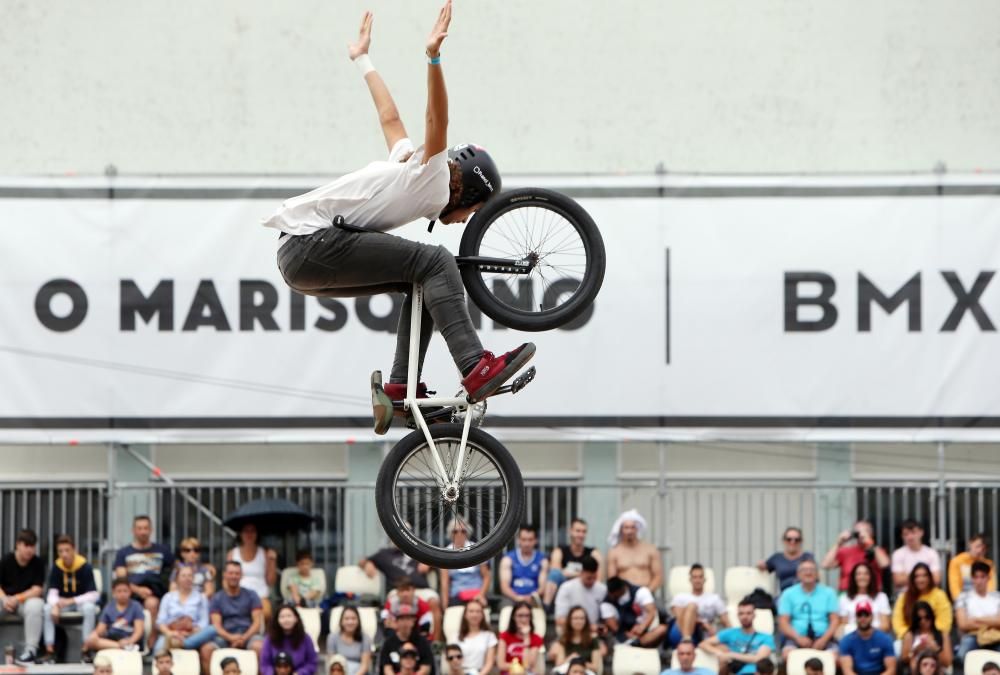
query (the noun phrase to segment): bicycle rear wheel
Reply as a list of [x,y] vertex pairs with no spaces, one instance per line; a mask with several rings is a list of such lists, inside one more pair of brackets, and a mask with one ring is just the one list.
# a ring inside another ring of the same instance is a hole
[[502,325],[522,331],[543,331],[564,326],[590,308],[603,283],[606,261],[603,240],[593,220],[583,208],[569,197],[546,189],[526,188],[502,192],[480,209],[466,227],[461,240],[459,262],[465,286],[473,302],[488,316]]
[[[499,441],[474,426],[469,431],[465,455],[455,490],[450,493],[438,480],[431,449],[421,431],[414,431],[399,441],[382,463],[376,483],[376,505],[378,516],[387,535],[400,549],[416,560],[435,567],[454,569],[469,567],[490,560],[510,542],[518,526],[523,508],[524,490],[521,474],[509,452]],[[430,426],[430,433],[449,478],[454,478],[463,426],[449,423]],[[452,523],[463,524],[471,542],[459,550],[449,548]]]

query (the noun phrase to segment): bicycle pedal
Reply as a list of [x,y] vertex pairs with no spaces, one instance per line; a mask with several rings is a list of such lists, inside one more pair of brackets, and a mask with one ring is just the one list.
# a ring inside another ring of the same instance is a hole
[[516,377],[512,382],[510,388],[510,393],[515,394],[525,387],[529,383],[533,380],[536,374],[536,370],[535,366],[531,366],[525,371]]

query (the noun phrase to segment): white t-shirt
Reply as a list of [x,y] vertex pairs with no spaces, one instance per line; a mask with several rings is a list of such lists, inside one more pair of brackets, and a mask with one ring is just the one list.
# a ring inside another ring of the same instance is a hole
[[872,606],[873,618],[876,622],[883,616],[891,616],[891,609],[886,593],[880,592],[873,599],[866,594],[859,594],[852,599],[845,594],[840,595],[838,613],[844,624],[844,635],[857,631],[856,606],[862,602],[867,602]]
[[891,560],[891,569],[893,573],[902,573],[909,574],[918,563],[922,563],[927,564],[932,573],[940,572],[940,557],[938,552],[926,545],[922,545],[916,552],[904,545],[893,552]]
[[479,671],[485,664],[486,654],[489,649],[495,647],[498,643],[498,639],[495,634],[490,631],[482,630],[474,636],[468,636],[457,644],[462,648],[463,662],[463,669]]
[[374,230],[387,231],[421,218],[436,219],[448,203],[450,176],[447,160],[447,150],[442,150],[423,165],[424,145],[417,148],[406,162],[399,162],[404,155],[414,149],[409,137],[396,142],[386,161],[377,161],[305,194],[288,199],[273,215],[263,221],[262,225],[295,235],[307,235],[330,226],[335,216],[341,215],[348,224]]
[[704,622],[713,623],[726,612],[726,606],[720,597],[714,593],[703,593],[699,595],[687,593],[680,593],[673,597],[671,604],[672,607],[682,608],[693,603],[697,605],[698,609],[698,620]]
[[987,592],[986,596],[980,596],[974,590],[961,592],[955,603],[955,609],[965,609],[969,618],[977,618],[994,617],[1000,614],[1000,593],[993,591]]

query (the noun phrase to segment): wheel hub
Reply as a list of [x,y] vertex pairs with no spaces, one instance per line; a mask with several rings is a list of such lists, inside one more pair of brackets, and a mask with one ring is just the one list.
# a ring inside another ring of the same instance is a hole
[[443,491],[443,498],[445,502],[453,504],[457,501],[459,494],[459,490],[457,485],[452,484],[445,487]]

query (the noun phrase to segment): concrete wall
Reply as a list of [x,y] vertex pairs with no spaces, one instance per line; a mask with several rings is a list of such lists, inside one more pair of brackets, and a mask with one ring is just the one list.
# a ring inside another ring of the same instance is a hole
[[[984,0],[955,3],[909,0],[869,3],[713,0],[709,2],[570,2],[566,0],[489,2],[459,1],[443,55],[451,97],[451,140],[475,139],[494,151],[507,172],[651,172],[658,163],[678,172],[801,172],[928,171],[940,159],[953,170],[1000,169],[1000,48],[995,29],[1000,23],[1000,3]],[[385,152],[363,82],[346,57],[345,42],[355,34],[361,10],[370,5],[376,13],[372,59],[389,82],[412,134],[420,138],[425,97],[423,43],[437,9],[437,1],[303,0],[293,3],[246,0],[151,2],[36,3],[0,0],[0,79],[4,84],[4,105],[0,107],[0,174],[100,173],[111,162],[123,173],[335,173],[353,169]]]

